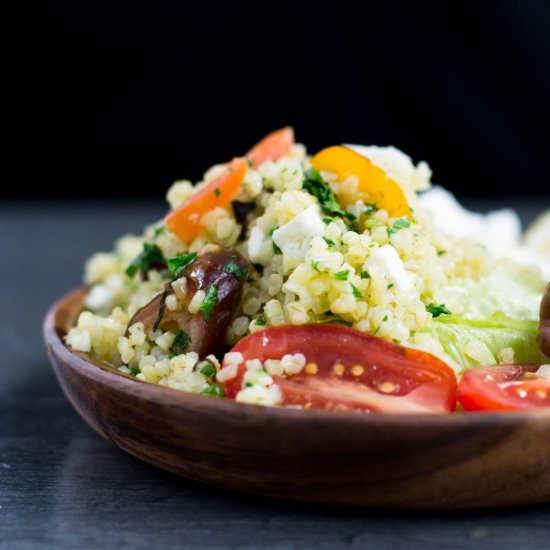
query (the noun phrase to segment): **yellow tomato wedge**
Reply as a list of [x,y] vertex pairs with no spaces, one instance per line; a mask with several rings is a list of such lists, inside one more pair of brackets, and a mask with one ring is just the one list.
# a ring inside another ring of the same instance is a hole
[[225,168],[224,172],[217,178],[193,195],[177,209],[166,216],[165,221],[166,227],[179,238],[181,242],[186,244],[190,242],[202,232],[203,228],[200,224],[200,220],[203,214],[217,207],[227,207],[239,189],[246,173],[247,163],[244,157],[235,157]]
[[375,165],[367,158],[344,146],[334,146],[323,149],[311,159],[312,166],[318,171],[325,171],[337,175],[339,181],[343,181],[350,176],[355,176],[358,180],[358,191],[367,193],[378,208],[386,210],[390,217],[401,217],[406,216],[412,220],[411,212],[403,191],[397,183],[388,177],[384,171]]
[[253,168],[258,168],[260,165],[269,160],[274,161],[289,153],[290,149],[295,142],[294,137],[294,132],[292,127],[284,127],[269,134],[259,142],[248,152],[247,156]]

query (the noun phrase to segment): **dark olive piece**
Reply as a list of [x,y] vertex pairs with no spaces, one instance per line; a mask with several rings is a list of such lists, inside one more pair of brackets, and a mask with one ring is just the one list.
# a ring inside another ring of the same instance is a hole
[[[145,306],[136,312],[129,323],[129,327],[138,322],[142,322],[146,332],[155,326],[164,331],[178,332],[182,330],[191,338],[187,351],[197,352],[200,357],[221,352],[226,344],[225,336],[230,325],[234,318],[240,302],[244,277],[239,274],[246,274],[248,266],[243,258],[233,247],[203,253],[184,269],[177,279],[186,278],[187,284],[187,291],[179,309],[174,312],[164,306],[167,296],[174,293],[171,283],[167,283],[164,292],[158,295]],[[188,307],[191,300],[198,290],[203,290],[207,295],[212,284],[216,290],[216,298],[206,316],[204,308],[196,313],[190,313]]]

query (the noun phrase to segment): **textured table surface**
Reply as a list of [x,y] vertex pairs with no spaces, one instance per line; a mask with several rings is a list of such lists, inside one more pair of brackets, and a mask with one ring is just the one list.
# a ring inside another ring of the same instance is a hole
[[[162,548],[175,545],[190,548],[320,548],[353,547],[382,549],[511,548],[547,548],[550,537],[550,505],[520,509],[443,513],[407,513],[321,508],[236,494],[183,479],[153,468],[126,454],[96,435],[75,413],[62,394],[50,368],[42,342],[41,325],[47,306],[69,289],[79,284],[84,259],[96,250],[109,250],[113,239],[124,232],[138,232],[144,224],[162,216],[163,203],[111,204],[22,205],[5,203],[0,205],[0,430],[0,548]],[[520,204],[525,219],[531,219],[541,203]]]

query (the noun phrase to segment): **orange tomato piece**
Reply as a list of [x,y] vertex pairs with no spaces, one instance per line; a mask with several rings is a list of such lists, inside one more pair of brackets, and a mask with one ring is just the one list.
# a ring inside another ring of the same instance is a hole
[[246,159],[242,157],[236,157],[226,167],[222,174],[192,196],[177,209],[167,215],[164,222],[167,228],[179,238],[181,242],[187,244],[199,235],[204,229],[200,224],[200,220],[203,214],[217,207],[226,208],[238,191],[244,178],[247,167]]
[[285,127],[269,134],[259,142],[248,152],[247,156],[253,168],[258,168],[260,165],[269,160],[273,161],[277,160],[288,153],[295,142],[294,137],[294,132],[292,127]]
[[406,216],[412,220],[410,209],[402,189],[396,182],[389,178],[383,170],[373,164],[370,160],[349,148],[342,146],[332,146],[322,150],[311,159],[311,164],[316,170],[329,172],[337,175],[339,181],[343,181],[350,176],[355,176],[358,180],[358,191],[367,193],[370,199],[375,203],[378,208],[386,210],[390,217],[401,217]]

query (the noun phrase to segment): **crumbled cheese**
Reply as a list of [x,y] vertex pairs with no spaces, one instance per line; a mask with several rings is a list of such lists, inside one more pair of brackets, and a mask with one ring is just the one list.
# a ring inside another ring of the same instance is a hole
[[294,217],[294,218],[274,231],[272,237],[273,241],[279,248],[285,257],[292,258],[294,265],[288,267],[293,267],[303,260],[309,247],[310,240],[316,236],[323,236],[325,229],[325,225],[322,219],[320,206],[317,204],[313,204]]
[[410,277],[405,268],[402,260],[396,250],[390,245],[384,245],[381,247],[373,250],[364,265],[364,269],[374,275],[374,269],[385,275],[390,283],[393,284],[398,292],[409,292],[413,287]]

